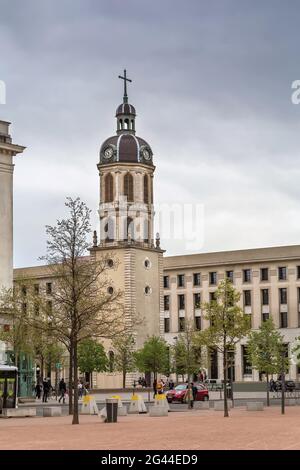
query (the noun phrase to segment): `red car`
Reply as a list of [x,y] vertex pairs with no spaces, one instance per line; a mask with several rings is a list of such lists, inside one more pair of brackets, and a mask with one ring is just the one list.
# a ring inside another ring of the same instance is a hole
[[[185,403],[186,401],[186,393],[188,386],[188,384],[180,384],[175,387],[175,389],[169,390],[166,394],[167,400],[169,403],[176,402]],[[209,400],[209,393],[207,388],[202,384],[196,384],[194,385],[198,388],[197,389],[196,401],[205,401]]]

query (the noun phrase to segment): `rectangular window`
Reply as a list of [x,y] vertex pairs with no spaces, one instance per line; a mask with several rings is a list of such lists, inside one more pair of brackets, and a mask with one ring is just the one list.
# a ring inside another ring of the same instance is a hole
[[261,281],[268,281],[269,277],[269,272],[268,268],[262,268],[261,271]]
[[201,297],[200,293],[194,293],[194,307],[195,309],[199,309],[201,306]]
[[185,308],[185,296],[184,294],[180,294],[179,296],[178,294],[178,302],[179,310],[184,310]]
[[164,331],[165,333],[169,333],[170,331],[170,318],[164,318]]
[[279,294],[280,304],[287,304],[287,288],[280,288],[279,290]]
[[39,284],[34,284],[34,293],[35,295],[39,295]]
[[195,319],[195,329],[197,330],[201,330],[201,318],[200,316],[196,316]]
[[297,266],[297,279],[300,279],[300,266]]
[[209,301],[211,302],[216,300],[215,296],[215,292],[210,292],[209,295]]
[[164,276],[163,278],[164,284],[164,288],[167,289],[169,288],[169,276]]
[[242,349],[243,367],[243,375],[251,375],[252,373],[252,366],[249,358],[247,354],[247,346],[243,345],[242,344]]
[[279,267],[278,270],[278,279],[281,280],[286,280],[287,278],[287,268],[285,267]]
[[264,322],[268,320],[269,318],[269,313],[263,313],[262,316],[262,321]]
[[27,287],[26,286],[22,286],[21,288],[22,294],[25,298],[27,294]]
[[234,272],[232,271],[226,271],[226,275],[227,279],[228,279],[233,283]]
[[46,291],[47,295],[51,295],[52,293],[52,283],[46,283]]
[[179,320],[179,331],[182,332],[185,330],[185,317],[180,317]]
[[196,286],[200,286],[201,282],[201,278],[200,273],[194,273],[193,276],[193,285]]
[[34,304],[34,312],[35,316],[38,316],[39,314],[39,305],[36,301]]
[[251,282],[251,269],[244,269],[243,272],[243,282]]
[[244,306],[251,306],[251,291],[249,290],[245,290],[243,291],[244,293]]
[[269,289],[262,289],[261,292],[261,297],[262,305],[269,305]]
[[165,311],[169,311],[170,300],[170,296],[168,295],[166,296],[164,296],[164,309]]
[[210,272],[209,275],[209,281],[210,285],[216,285],[217,283],[217,272]]
[[287,328],[288,326],[288,316],[287,312],[281,312],[280,315],[280,328]]
[[184,287],[185,283],[185,278],[184,274],[179,274],[177,277],[177,283],[178,287]]

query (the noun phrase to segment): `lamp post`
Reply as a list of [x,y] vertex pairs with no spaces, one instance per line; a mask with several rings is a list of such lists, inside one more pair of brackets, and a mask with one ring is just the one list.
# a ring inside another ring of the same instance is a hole
[[285,414],[285,351],[283,347],[282,350],[282,370],[281,387],[282,391],[281,402],[281,414]]
[[[175,354],[175,362],[176,378],[176,386],[178,383],[178,379],[177,366],[176,355],[176,351]],[[175,342],[175,345],[177,345],[177,343],[178,337],[176,336],[174,337],[173,338]]]

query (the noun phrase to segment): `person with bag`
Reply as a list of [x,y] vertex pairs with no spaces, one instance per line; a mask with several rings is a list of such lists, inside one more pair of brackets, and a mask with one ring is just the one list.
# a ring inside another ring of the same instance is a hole
[[63,404],[65,403],[65,399],[66,391],[67,391],[66,384],[63,378],[62,378],[59,383],[59,390],[60,394],[59,403],[63,400]]

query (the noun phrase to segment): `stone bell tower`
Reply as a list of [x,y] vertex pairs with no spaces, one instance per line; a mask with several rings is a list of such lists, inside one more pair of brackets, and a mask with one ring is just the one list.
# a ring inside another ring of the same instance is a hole
[[13,276],[13,176],[14,168],[13,157],[23,152],[25,147],[14,144],[10,135],[9,134],[9,127],[10,123],[5,121],[0,121],[0,287],[12,288]]
[[[131,80],[127,78],[125,69],[124,76],[118,77],[124,80],[124,90],[123,103],[118,106],[116,112],[116,134],[105,140],[100,149],[100,157],[98,166],[100,181],[100,200],[99,207],[100,229],[99,244],[97,235],[94,236],[94,246],[91,250],[91,255],[99,258],[110,253],[119,261],[117,267],[111,266],[110,274],[111,288],[121,289],[124,293],[124,308],[126,324],[135,338],[136,348],[141,348],[147,336],[163,334],[163,251],[160,247],[159,235],[154,241],[153,228],[154,211],[153,206],[153,177],[155,169],[153,162],[153,152],[146,140],[136,136],[136,111],[134,106],[128,102],[127,85]],[[141,324],[134,324],[136,318],[142,319]],[[128,381],[132,379],[129,374]]]

